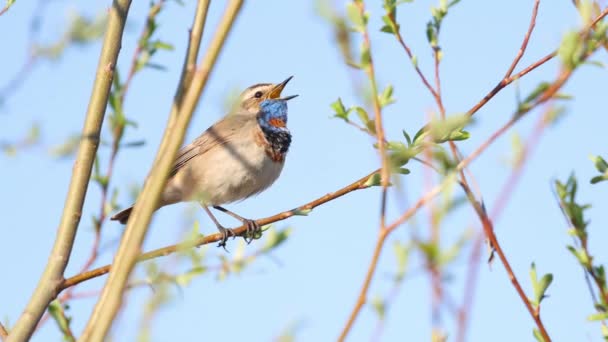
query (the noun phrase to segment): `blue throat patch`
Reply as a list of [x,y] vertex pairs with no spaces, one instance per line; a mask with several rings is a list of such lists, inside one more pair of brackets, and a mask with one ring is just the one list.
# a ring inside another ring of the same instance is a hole
[[277,153],[284,154],[288,151],[291,141],[291,135],[286,126],[287,122],[287,113],[288,113],[286,101],[280,100],[267,99],[261,102],[260,109],[257,119],[261,129],[272,150]]

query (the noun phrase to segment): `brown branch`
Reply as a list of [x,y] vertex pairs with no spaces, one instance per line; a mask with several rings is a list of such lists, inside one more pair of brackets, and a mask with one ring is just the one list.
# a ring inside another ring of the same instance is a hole
[[472,116],[504,88],[510,84],[514,81],[524,76],[528,73],[547,62],[553,58],[557,55],[557,51],[554,51],[533,63],[515,75],[509,77],[502,80],[487,94],[475,105],[465,113],[469,116]]
[[528,29],[525,35],[520,48],[516,56],[508,70],[503,78],[505,79],[510,77],[514,70],[517,65],[523,56],[527,47],[530,38],[533,30],[535,26],[540,0],[535,0],[534,7],[532,13],[531,18]]
[[372,257],[361,289],[354,307],[338,339],[341,342],[345,340],[353,325],[362,307],[367,300],[367,293],[371,284],[379,259],[380,253],[389,234],[402,224],[408,220],[423,206],[440,193],[444,185],[438,185],[422,197],[396,220],[390,225],[385,228],[380,229]]
[[[508,201],[520,180],[526,163],[530,158],[534,149],[537,145],[542,134],[547,126],[546,116],[540,116],[534,129],[523,148],[520,158],[515,165],[510,175],[502,186],[497,199],[490,214],[491,220],[495,222],[503,211]],[[473,296],[477,282],[481,257],[481,252],[484,239],[483,229],[475,240],[473,245],[468,264],[468,269],[465,282],[463,297],[463,302],[458,312],[458,324],[457,328],[456,341],[464,342],[469,319],[473,303]]]
[[[373,60],[371,52],[371,43],[367,26],[362,32],[364,48],[368,49],[369,57],[369,64],[364,68],[370,81],[375,117],[374,121],[379,154],[381,159],[381,185],[382,187],[380,217],[380,229],[384,229],[386,225],[386,214],[387,192],[389,183],[390,173],[387,156],[386,155],[386,142],[383,123],[382,122],[382,115],[381,108],[378,97],[378,89],[375,74]],[[363,1],[355,2],[355,3],[359,10],[361,17],[365,16],[365,5]]]
[[[349,193],[358,190],[365,189],[371,186],[369,182],[371,177],[379,173],[381,170],[377,170],[332,193],[327,194],[310,202],[293,209],[276,214],[272,216],[257,220],[255,222],[261,226],[284,220],[293,216],[302,215],[315,208]],[[171,254],[186,249],[220,241],[223,237],[220,233],[210,235],[201,237],[188,241],[158,249],[140,255],[136,260],[139,262]],[[67,279],[61,284],[60,289],[63,290],[81,283],[85,281],[108,273],[111,269],[111,265],[107,265],[93,270],[81,273]],[[244,225],[234,229],[237,234],[241,235],[247,232],[247,226]]]
[[[542,65],[553,58],[557,56],[557,49],[527,67],[515,75],[503,79],[486,95],[480,101],[467,111],[467,115],[472,116],[500,91],[514,81],[522,77],[531,71]],[[608,14],[608,8],[606,8],[585,28],[582,30],[580,35],[584,37],[600,21]]]
[[494,233],[494,228],[492,222],[488,217],[485,211],[467,186],[463,184],[463,188],[481,221],[485,233],[490,243],[498,255],[510,279],[518,294],[524,303],[527,309],[534,320],[538,328],[540,333],[543,337],[544,341],[550,342],[551,340],[541,320],[539,310],[535,309],[528,299],[525,293],[513,271]]
[[[437,93],[425,76],[419,67],[417,63],[415,63],[415,57],[411,49],[405,42],[399,30],[395,31],[395,36],[400,44],[403,48],[411,61],[414,68],[416,72],[425,86],[429,91],[436,100],[438,96]],[[394,17],[390,15],[386,15],[389,19],[394,27],[398,27]]]
[[1,341],[5,341],[7,339],[8,335],[8,333],[6,329],[2,323],[0,321],[0,339]]

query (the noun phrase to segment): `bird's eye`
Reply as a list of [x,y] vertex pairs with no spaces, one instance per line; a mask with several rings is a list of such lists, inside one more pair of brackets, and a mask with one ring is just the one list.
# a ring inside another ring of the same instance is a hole
[[254,95],[255,98],[261,98],[263,95],[264,94],[260,91],[257,91]]

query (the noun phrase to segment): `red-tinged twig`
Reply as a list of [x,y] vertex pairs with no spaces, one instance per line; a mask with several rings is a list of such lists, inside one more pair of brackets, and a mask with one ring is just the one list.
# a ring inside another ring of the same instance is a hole
[[152,5],[149,10],[148,15],[146,19],[146,23],[139,37],[137,45],[132,57],[131,61],[131,65],[126,79],[123,85],[122,92],[120,95],[120,100],[121,104],[124,100],[124,97],[128,90],[134,76],[137,73],[139,60],[143,51],[143,47],[142,45],[145,40],[146,36],[150,35],[151,24],[162,8],[166,0],[159,0],[156,4]]
[[[373,172],[341,189],[323,196],[301,206],[291,210],[285,211],[269,217],[257,220],[256,221],[260,226],[284,220],[296,215],[301,215],[319,206],[336,199],[353,191],[365,189],[371,186],[367,183],[371,177],[380,172],[380,169]],[[167,255],[190,248],[219,241],[222,239],[222,235],[218,233],[206,236],[202,236],[193,240],[184,242],[180,244],[172,245],[145,253],[139,256],[138,261],[139,262]],[[61,284],[60,289],[63,290],[81,283],[85,281],[105,274],[109,272],[111,265],[107,265],[74,276],[67,279]],[[237,234],[244,234],[247,230],[247,226],[241,226],[234,229]]]
[[[389,183],[390,173],[387,156],[386,155],[386,142],[382,117],[381,106],[379,102],[377,85],[375,76],[374,65],[371,50],[371,43],[368,30],[365,28],[362,33],[364,47],[368,49],[369,53],[369,64],[364,68],[370,82],[373,100],[372,100],[374,111],[375,120],[374,121],[379,153],[381,160],[381,184],[382,188],[380,222],[380,229],[384,229],[386,226],[386,214],[387,192]],[[365,16],[365,6],[363,1],[355,2],[362,17]]]
[[[532,154],[547,126],[546,115],[540,116],[530,136],[521,150],[521,154],[512,171],[500,190],[498,197],[491,211],[490,215],[492,222],[496,222],[499,218],[515,189],[520,179],[526,164]],[[465,282],[462,305],[458,311],[458,324],[456,337],[456,341],[464,342],[468,325],[468,321],[472,308],[481,262],[481,254],[484,238],[483,230],[477,236],[473,244],[468,263],[468,269]]]
[[469,116],[472,116],[504,88],[509,85],[514,81],[524,76],[533,70],[544,64],[553,58],[557,55],[556,50],[543,57],[516,74],[502,80],[487,94],[476,104],[470,109],[465,113]]
[[0,321],[0,340],[4,341],[8,336],[8,333],[6,329],[2,323]]
[[393,231],[403,223],[409,219],[423,206],[436,196],[442,190],[442,186],[436,186],[435,188],[428,192],[422,197],[398,219],[390,225],[385,228],[380,230],[373,253],[372,259],[369,266],[361,289],[354,307],[337,341],[344,341],[351,329],[362,307],[367,300],[367,294],[379,260],[380,255],[387,237]]
[[[405,42],[399,30],[395,31],[395,36],[402,47],[408,56],[416,72],[425,86],[429,91],[433,97],[437,100],[438,96],[437,92],[435,90],[419,67],[415,61],[415,57],[411,49]],[[396,21],[391,15],[387,16],[394,26],[394,27],[398,27]]]
[[483,229],[488,239],[496,252],[508,275],[510,280],[536,324],[539,331],[545,341],[550,342],[551,339],[542,322],[539,310],[533,306],[528,299],[525,293],[513,271],[508,260],[499,243],[494,233],[493,225],[487,214],[478,201],[474,197],[469,188],[464,185],[462,186],[465,191],[477,214],[482,222]]
[[535,26],[538,13],[538,9],[540,4],[540,0],[535,0],[534,6],[531,18],[528,29],[525,35],[520,48],[516,56],[508,70],[503,78],[505,79],[509,78],[512,74],[517,65],[523,56],[527,47],[530,38]]
[[[470,116],[474,115],[481,108],[500,91],[514,81],[518,79],[557,56],[557,51],[554,51],[533,63],[518,73],[507,78],[503,78],[489,93],[470,109],[466,113]],[[608,14],[608,8],[606,8],[584,29],[582,30],[580,35],[584,37],[600,21]]]

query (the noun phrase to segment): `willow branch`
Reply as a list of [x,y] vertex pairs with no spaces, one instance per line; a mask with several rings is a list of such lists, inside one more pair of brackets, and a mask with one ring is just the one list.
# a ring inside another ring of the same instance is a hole
[[113,77],[113,72],[121,45],[121,40],[124,26],[131,0],[115,0],[109,12],[108,27],[102,48],[92,92],[82,133],[82,137],[74,165],[73,172],[61,220],[52,252],[44,272],[28,304],[12,330],[7,342],[27,341],[31,336],[46,308],[57,295],[59,286],[64,280],[63,275],[70,256],[80,218],[99,141],[100,133]]
[[[293,209],[282,212],[265,218],[254,221],[261,226],[284,220],[293,216],[302,215],[317,207],[343,196],[353,191],[365,189],[371,186],[369,181],[371,177],[381,171],[377,170],[334,192],[325,195],[305,204]],[[137,258],[137,262],[148,260],[167,255],[193,247],[197,247],[219,241],[223,238],[221,234],[217,233],[206,236],[202,236],[192,240],[158,249],[142,254]],[[62,290],[76,285],[88,280],[108,273],[111,269],[111,265],[106,265],[96,269],[78,274],[65,280],[61,286]],[[236,235],[241,235],[247,232],[247,228],[246,224],[234,229]]]
[[6,329],[2,323],[0,321],[0,339],[1,341],[5,341],[7,339],[8,335],[8,333]]
[[[150,221],[166,182],[170,168],[173,163],[177,151],[181,145],[187,128],[193,113],[226,38],[242,5],[243,0],[233,0],[228,3],[226,10],[204,58],[193,76],[192,82],[182,101],[177,96],[172,111],[157,156],[145,185],[135,204],[133,214],[128,223],[114,260],[116,267],[111,270],[106,284],[81,337],[82,341],[101,341],[105,338],[122,302],[122,297],[130,274],[137,260]],[[205,6],[206,1],[200,0],[198,6]],[[202,12],[197,10],[197,14]]]
[[[382,191],[381,198],[380,228],[385,229],[385,222],[386,204],[390,173],[389,171],[388,160],[386,156],[386,142],[382,117],[382,112],[378,97],[378,91],[373,60],[371,52],[371,42],[367,25],[362,30],[363,45],[362,49],[366,49],[368,54],[368,62],[362,67],[370,82],[372,100],[374,112],[375,136],[378,146],[378,150],[381,160],[381,173],[380,171]],[[355,2],[362,18],[366,15],[365,10],[365,5],[363,1]]]
[[[490,217],[493,223],[499,218],[510,198],[516,188],[524,169],[547,126],[548,124],[547,115],[539,116],[539,118],[530,137],[527,140],[516,162],[510,175],[503,184],[490,214]],[[481,256],[481,252],[485,235],[482,230],[474,241],[468,264],[468,269],[465,282],[463,296],[463,302],[458,312],[458,323],[456,337],[456,341],[460,342],[464,342],[469,319],[473,304],[475,289],[477,283]]]
[[540,4],[540,0],[535,0],[535,1],[528,29],[525,35],[520,48],[516,56],[508,70],[505,75],[504,78],[510,77],[514,70],[517,65],[523,56],[527,47],[530,38],[535,26],[536,20],[538,13],[538,9]]

